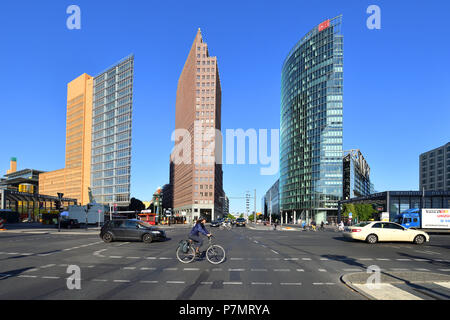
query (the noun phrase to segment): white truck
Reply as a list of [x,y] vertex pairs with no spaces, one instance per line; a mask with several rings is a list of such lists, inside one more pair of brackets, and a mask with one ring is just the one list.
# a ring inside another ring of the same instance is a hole
[[[101,204],[95,203],[91,203],[91,204],[84,206],[72,205],[74,206],[69,206],[68,211],[68,219],[77,219],[80,224],[86,224],[86,218],[87,220],[87,224],[97,224],[100,222],[102,225],[104,222],[104,215],[108,210],[107,206]],[[89,205],[89,211],[87,209]]]

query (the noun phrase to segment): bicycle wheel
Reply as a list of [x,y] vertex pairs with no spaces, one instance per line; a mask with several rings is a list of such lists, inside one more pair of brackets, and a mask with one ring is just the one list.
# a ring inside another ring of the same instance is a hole
[[180,262],[184,263],[188,263],[192,262],[195,258],[195,249],[191,246],[190,245],[187,253],[184,253],[181,247],[178,247],[176,253],[177,258]]
[[212,245],[207,249],[206,253],[206,257],[209,262],[213,264],[219,264],[225,260],[225,251],[221,246],[217,245]]

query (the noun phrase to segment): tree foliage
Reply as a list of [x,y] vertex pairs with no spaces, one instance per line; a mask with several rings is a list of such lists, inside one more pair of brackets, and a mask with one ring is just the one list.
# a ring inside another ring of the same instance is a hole
[[349,213],[352,212],[352,219],[355,219],[359,221],[367,221],[371,219],[373,215],[373,213],[377,212],[373,207],[373,205],[369,204],[344,204],[343,207],[343,211],[342,215],[345,217],[349,218]]
[[145,206],[142,201],[133,197],[133,198],[130,199],[129,211],[138,211],[145,210]]

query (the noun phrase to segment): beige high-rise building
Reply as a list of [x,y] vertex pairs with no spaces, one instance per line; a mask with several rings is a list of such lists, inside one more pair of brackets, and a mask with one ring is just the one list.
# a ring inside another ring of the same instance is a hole
[[64,197],[77,199],[79,203],[84,204],[89,203],[88,187],[90,186],[91,160],[92,115],[93,81],[93,77],[83,73],[82,75],[70,82],[67,87],[67,106],[66,129],[66,145],[65,168],[58,170],[44,173],[39,175],[39,189],[41,194],[56,196],[58,192],[64,193]]
[[[200,131],[204,133],[208,130],[221,130],[221,88],[217,63],[217,58],[210,56],[207,44],[203,40],[200,28],[195,38],[178,82],[176,102],[175,129],[182,129],[189,133],[190,138],[177,140],[171,159],[173,165],[173,190],[174,212],[175,216],[184,216],[190,222],[199,217],[205,217],[208,221],[221,217],[224,200],[222,181],[222,165],[216,161],[197,161],[203,157],[208,147],[213,143],[215,147],[211,155],[215,157],[222,148],[220,139],[214,136],[205,143],[201,136],[196,133]],[[183,151],[178,153],[181,145]],[[189,155],[182,153],[191,151]],[[182,158],[191,161],[181,161]]]

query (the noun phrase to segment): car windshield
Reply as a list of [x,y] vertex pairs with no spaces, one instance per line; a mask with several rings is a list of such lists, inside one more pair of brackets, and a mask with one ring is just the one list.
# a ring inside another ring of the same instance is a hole
[[245,221],[245,219],[243,218],[238,218],[236,221],[242,222],[240,221]]
[[361,222],[355,225],[353,226],[358,227],[364,227],[370,224],[372,222]]

